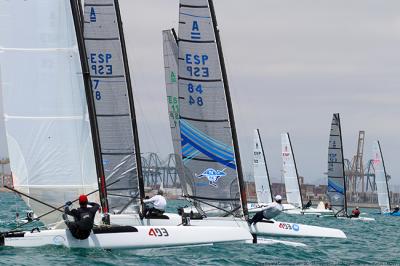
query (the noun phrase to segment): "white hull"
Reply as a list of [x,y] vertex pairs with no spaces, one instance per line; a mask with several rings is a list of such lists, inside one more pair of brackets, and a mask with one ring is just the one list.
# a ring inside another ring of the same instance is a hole
[[272,221],[263,221],[251,226],[251,232],[260,235],[282,236],[295,237],[309,237],[332,238],[347,238],[344,232],[338,229],[324,227],[314,226],[302,224],[291,223],[276,221],[270,222]]
[[[312,208],[313,207],[306,209],[303,210],[294,206],[290,204],[282,204],[284,209],[284,213],[288,214],[299,215],[334,215],[333,211],[328,209]],[[248,206],[249,213],[255,213],[261,211],[263,211],[267,206],[267,204],[259,203],[250,203],[246,206]]]
[[271,239],[258,238],[257,240],[257,244],[263,244],[268,245],[281,244],[289,246],[298,247],[306,247],[307,245],[303,243],[288,241],[279,240]]
[[295,209],[285,210],[283,211],[287,214],[296,215],[315,215],[319,216],[323,215],[328,216],[334,216],[334,212],[331,210],[320,209],[314,208],[311,208],[307,209],[303,209],[305,210],[299,209]]
[[367,217],[356,217],[358,218],[352,217],[336,217],[339,219],[349,220],[356,221],[375,221],[375,218]]
[[[191,220],[189,224],[199,226],[234,227],[240,227],[258,236],[279,236],[302,237],[323,237],[346,238],[346,236],[343,231],[337,229],[299,224],[276,221],[264,222],[256,223],[258,225],[249,227],[247,222],[242,219],[230,217],[209,217],[201,220]],[[135,214],[115,215],[110,216],[112,224],[125,225],[129,225],[133,226],[138,225],[177,225],[182,223],[181,216],[174,214],[165,214],[171,219],[146,219],[140,220],[139,216]]]
[[25,232],[22,236],[6,237],[4,243],[5,246],[23,247],[35,247],[47,245],[60,245],[71,248],[92,248],[115,249],[146,248],[169,247],[176,246],[199,245],[236,241],[243,242],[249,241],[252,237],[247,230],[236,227],[181,226],[164,226],[160,227],[154,226],[142,226],[132,227],[127,226],[123,227],[131,230],[120,230],[125,232],[115,232],[100,231],[92,232],[88,239],[83,240],[79,240],[73,237],[69,231],[65,229],[47,230],[39,232]]

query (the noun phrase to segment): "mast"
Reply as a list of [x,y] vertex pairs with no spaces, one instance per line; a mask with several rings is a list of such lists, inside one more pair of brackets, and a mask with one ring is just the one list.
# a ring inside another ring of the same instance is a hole
[[103,213],[108,214],[108,208],[107,191],[105,183],[105,177],[102,159],[100,141],[97,122],[96,117],[96,111],[94,107],[94,100],[92,96],[92,89],[90,73],[87,58],[84,39],[83,31],[82,26],[84,22],[83,15],[81,7],[80,0],[70,0],[72,12],[76,33],[79,52],[80,56],[85,88],[89,117],[91,128],[91,132],[92,136],[95,159],[97,178],[99,190],[100,201]]
[[264,151],[262,142],[260,134],[259,129],[256,129],[261,148],[264,161],[266,173],[267,173],[267,178],[269,186],[270,194],[271,198],[271,202],[273,202],[272,186],[271,186],[269,174],[267,165]]
[[300,197],[301,205],[301,209],[303,209],[303,200],[302,196],[301,187],[300,185],[298,172],[295,158],[293,151],[293,150],[290,137],[289,133],[287,133],[288,138],[289,142],[289,145],[291,149],[291,151],[293,158],[294,165],[297,179],[298,186]]
[[213,26],[216,39],[217,46],[220,62],[223,81],[227,103],[229,118],[231,126],[231,131],[233,142],[236,164],[238,175],[239,186],[241,198],[243,213],[245,218],[248,219],[247,198],[242,168],[237,134],[234,116],[228,81],[226,69],[224,59],[220,37],[218,27],[217,29],[217,24],[215,12],[213,2],[212,0],[208,0],[209,5],[211,14],[211,18],[213,22]]
[[124,36],[120,11],[119,4],[119,0],[114,0],[115,9],[116,9],[117,20],[119,31],[123,60],[125,69],[125,73],[128,91],[128,97],[130,105],[131,118],[133,133],[135,148],[135,153],[137,169],[139,185],[140,199],[142,206],[144,197],[145,199],[144,183],[142,167],[140,148],[138,133],[136,115],[134,106],[132,85],[130,75],[128,60]]
[[343,178],[344,198],[344,212],[346,217],[347,215],[347,196],[346,179],[344,165],[344,160],[343,147],[342,134],[340,117],[339,113],[336,113],[337,117],[339,129],[340,141],[341,147],[340,145],[341,152],[341,156],[342,156],[341,160],[342,164],[341,163],[343,174]]

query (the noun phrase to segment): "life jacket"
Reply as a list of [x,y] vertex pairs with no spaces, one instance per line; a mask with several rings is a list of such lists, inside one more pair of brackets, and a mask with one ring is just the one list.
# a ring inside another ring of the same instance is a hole
[[78,208],[79,216],[76,222],[76,223],[78,226],[79,230],[84,231],[90,231],[93,227],[94,221],[94,215],[91,213],[89,208]]

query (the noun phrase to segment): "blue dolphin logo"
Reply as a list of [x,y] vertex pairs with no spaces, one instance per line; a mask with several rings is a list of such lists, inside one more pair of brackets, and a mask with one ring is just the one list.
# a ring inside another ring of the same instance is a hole
[[202,173],[203,174],[197,175],[197,178],[201,178],[206,177],[208,180],[210,185],[214,187],[218,187],[216,183],[221,177],[226,176],[226,173],[223,171],[226,169],[221,170],[217,170],[210,168],[209,168]]

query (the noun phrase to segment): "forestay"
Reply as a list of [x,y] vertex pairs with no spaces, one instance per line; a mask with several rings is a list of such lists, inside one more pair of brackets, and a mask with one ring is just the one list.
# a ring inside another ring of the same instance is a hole
[[163,50],[164,60],[165,78],[168,109],[172,140],[174,150],[176,167],[181,183],[184,194],[192,194],[190,185],[186,183],[186,179],[184,177],[184,169],[181,154],[181,141],[179,123],[179,107],[178,84],[178,47],[177,38],[173,29],[171,30],[165,30],[162,32],[163,38]]
[[[67,201],[76,199],[79,194],[88,193],[97,189],[97,183],[92,142],[81,66],[71,8],[69,0],[13,1],[0,0],[0,7],[0,48],[0,64],[2,75],[1,82],[5,122],[10,163],[15,189],[55,206],[63,205]],[[37,202],[23,198],[38,216],[51,210]],[[62,219],[59,211],[41,218],[48,226]],[[98,201],[98,196],[91,199]]]
[[287,202],[293,205],[298,208],[302,208],[303,204],[302,205],[302,200],[296,165],[294,156],[289,135],[288,133],[282,133],[281,136],[282,151],[283,171],[283,175],[285,183],[286,193]]
[[377,189],[378,203],[382,213],[391,211],[389,190],[387,177],[381,149],[379,141],[374,141],[372,149],[372,161],[375,172],[375,181]]
[[180,0],[179,27],[179,71],[178,75],[179,87],[180,123],[182,152],[182,156],[185,168],[191,173],[184,176],[185,182],[191,185],[191,190],[187,196],[197,201],[198,210],[202,212],[200,201],[227,211],[237,210],[237,215],[242,215],[238,178],[238,174],[233,143],[230,117],[228,111],[227,95],[225,90],[223,76],[216,38],[216,26],[210,8],[211,1],[203,0]]
[[328,188],[327,195],[330,201],[330,205],[335,213],[336,214],[347,216],[346,189],[344,169],[344,163],[341,130],[340,117],[338,113],[335,113],[332,120],[329,140],[328,155]]
[[140,199],[138,164],[136,153],[139,145],[135,146],[137,135],[132,93],[127,62],[125,54],[124,44],[121,20],[117,1],[111,0],[84,0],[84,37],[91,77],[96,116],[100,141],[102,159],[105,175],[106,185],[121,180],[116,183],[107,187],[107,195],[110,212],[118,213],[125,212],[136,212]]
[[254,175],[255,185],[258,203],[270,203],[273,201],[268,170],[265,157],[264,151],[261,140],[260,134],[258,128],[254,132],[254,136],[253,159],[253,163]]

